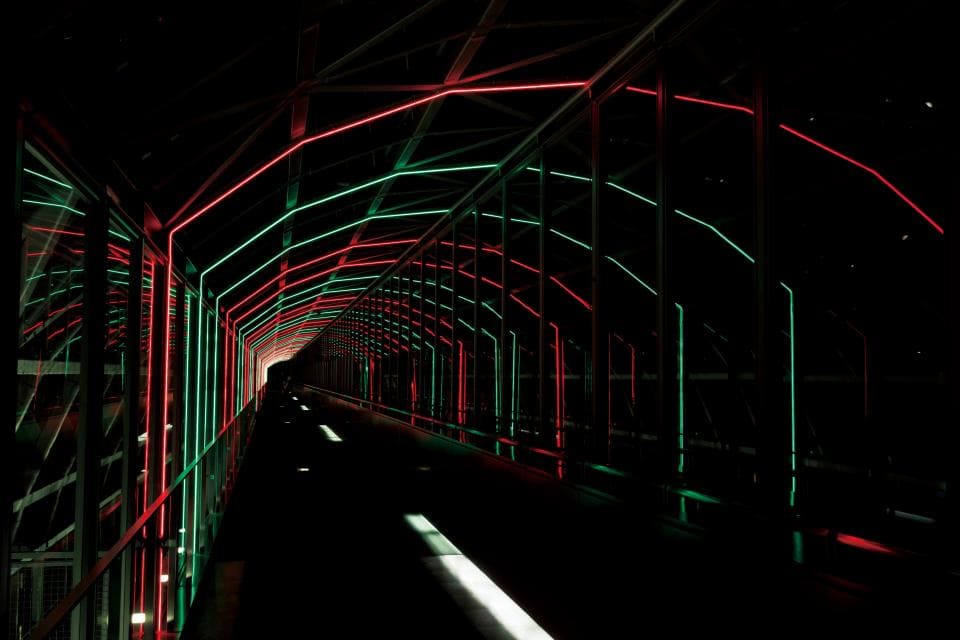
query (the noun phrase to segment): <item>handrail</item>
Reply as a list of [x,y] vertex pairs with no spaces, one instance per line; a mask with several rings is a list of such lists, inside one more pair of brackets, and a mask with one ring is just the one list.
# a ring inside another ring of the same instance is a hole
[[96,583],[107,569],[136,537],[160,508],[185,479],[191,475],[200,461],[204,459],[227,432],[236,424],[237,416],[223,427],[214,439],[206,447],[148,507],[136,521],[121,537],[97,562],[94,566],[54,608],[31,630],[30,640],[41,640],[50,635]]

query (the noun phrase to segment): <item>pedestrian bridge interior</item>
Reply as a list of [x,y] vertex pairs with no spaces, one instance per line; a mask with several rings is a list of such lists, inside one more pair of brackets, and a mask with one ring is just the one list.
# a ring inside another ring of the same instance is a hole
[[147,3],[111,8],[74,3],[18,8],[8,200],[13,208],[9,265],[18,287],[15,418],[0,440],[0,632],[11,638],[253,638],[276,637],[597,638],[724,631],[748,636],[831,630],[846,621],[879,631],[895,620],[919,632],[947,621],[960,596],[960,337],[960,264],[951,19],[938,2],[615,0],[579,4],[532,0],[279,1],[252,7]]

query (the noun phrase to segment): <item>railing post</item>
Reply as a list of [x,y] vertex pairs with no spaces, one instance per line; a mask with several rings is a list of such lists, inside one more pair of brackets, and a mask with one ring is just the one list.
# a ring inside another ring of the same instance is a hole
[[[73,583],[77,582],[91,570],[98,558],[100,459],[103,422],[104,360],[105,333],[107,228],[110,214],[103,194],[98,200],[94,209],[84,218],[83,323],[81,345],[80,416],[77,430],[74,557],[73,566]],[[81,600],[72,618],[73,637],[80,638],[94,637],[95,627],[95,588]]]

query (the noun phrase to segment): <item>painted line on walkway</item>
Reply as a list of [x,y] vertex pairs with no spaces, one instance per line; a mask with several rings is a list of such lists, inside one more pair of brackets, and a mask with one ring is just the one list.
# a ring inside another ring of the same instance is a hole
[[403,517],[408,525],[420,536],[435,555],[424,559],[425,564],[460,605],[485,637],[494,638],[537,639],[550,640],[551,636],[481,570],[455,546],[422,514],[408,514]]
[[343,442],[342,438],[332,430],[329,426],[324,424],[317,425],[320,430],[324,433],[327,439],[332,442]]

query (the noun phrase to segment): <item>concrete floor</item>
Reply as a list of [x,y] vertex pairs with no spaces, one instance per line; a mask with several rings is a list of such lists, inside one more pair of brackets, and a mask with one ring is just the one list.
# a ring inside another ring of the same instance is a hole
[[[319,394],[302,390],[268,398],[257,424],[255,437],[182,638],[447,638],[504,637],[497,628],[475,626],[476,611],[464,610],[428,569],[430,551],[404,519],[404,514],[421,513],[555,638],[603,638],[730,633],[750,637],[834,630],[837,624],[856,623],[859,629],[883,629],[893,622],[908,624],[917,632],[949,616],[956,580],[917,582],[917,575],[881,564],[875,582],[862,582],[794,563],[757,522],[741,522],[715,529],[702,529],[566,484],[446,439],[325,400]],[[326,424],[344,441],[331,443],[319,425]]]

